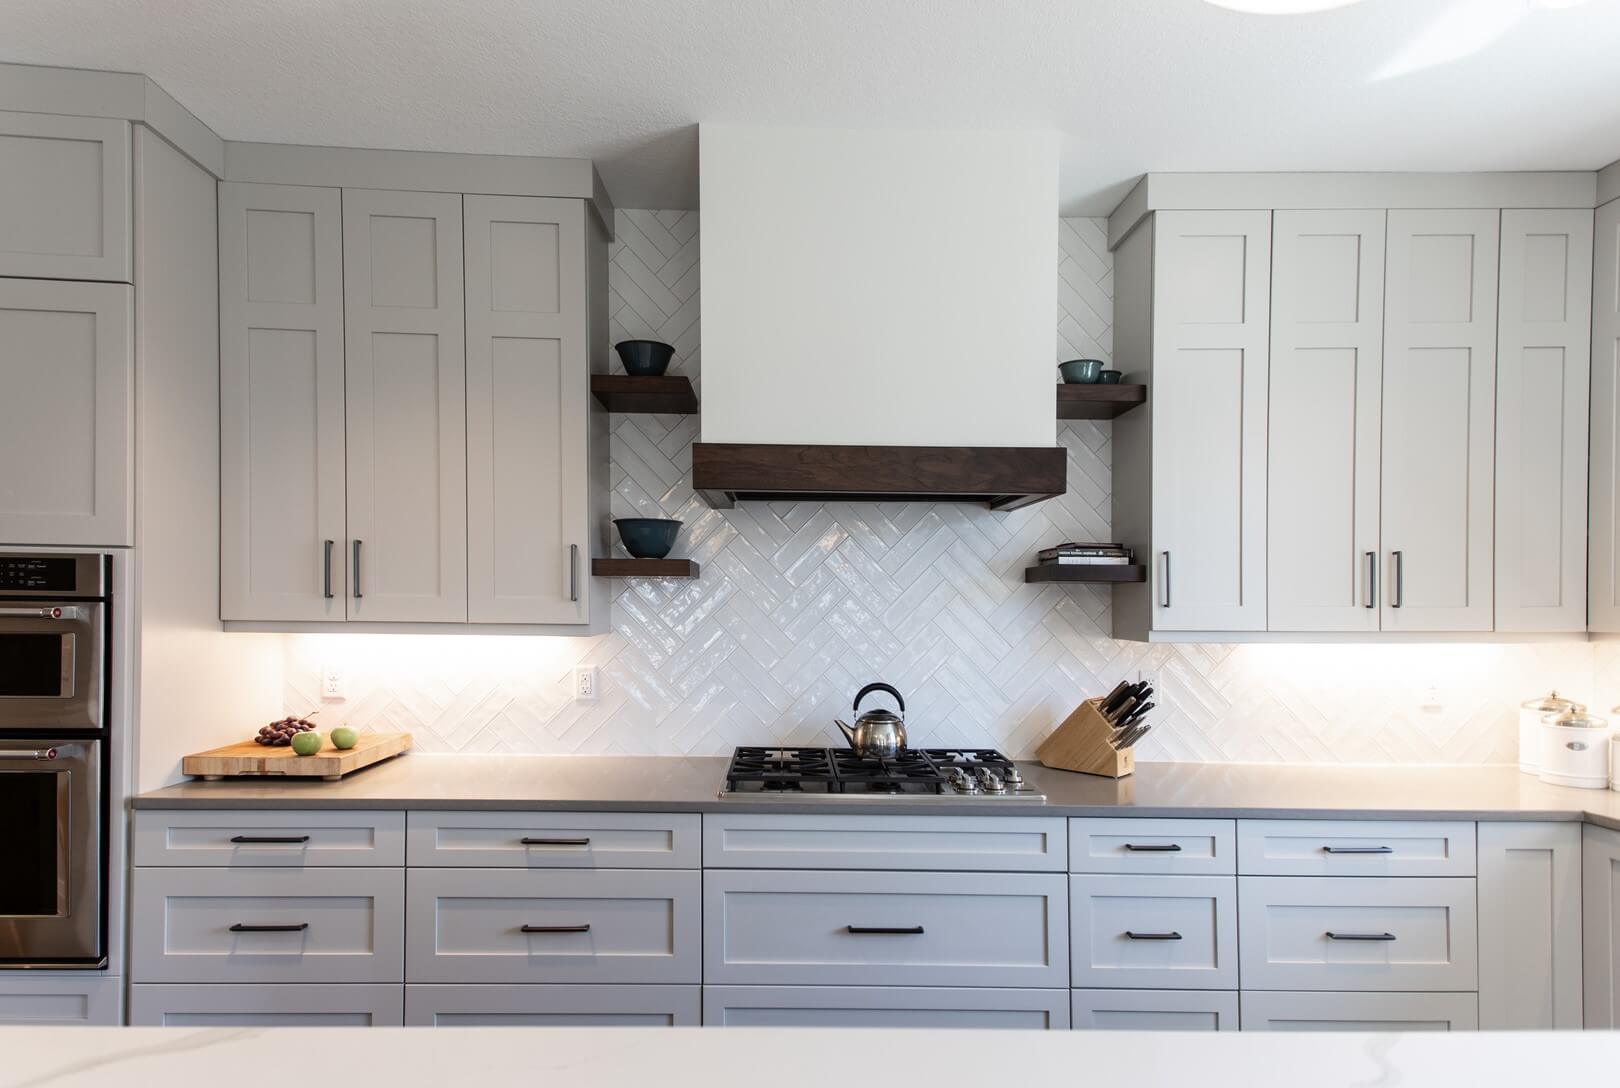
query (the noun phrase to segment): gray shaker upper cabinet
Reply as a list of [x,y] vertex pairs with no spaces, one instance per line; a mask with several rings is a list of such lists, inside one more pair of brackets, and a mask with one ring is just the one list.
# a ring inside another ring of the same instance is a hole
[[98,281],[131,282],[131,140],[129,123],[125,120],[8,112],[0,112],[0,276]]
[[1274,219],[1269,433],[1268,626],[1271,631],[1371,632],[1379,630],[1379,448],[1382,380],[1385,213],[1379,210],[1278,211]]
[[1502,211],[1497,354],[1495,472],[1495,630],[1519,632],[1578,632],[1586,629],[1587,579],[1586,565],[1593,216],[1585,209],[1531,210],[1511,209]]
[[595,236],[581,200],[468,195],[464,199],[466,271],[467,507],[468,618],[474,622],[579,624],[590,620],[591,512],[589,354],[592,347],[588,313],[587,245]]
[[0,426],[0,463],[8,467],[0,477],[0,543],[76,546],[115,546],[132,544],[133,289],[129,285],[0,278]]
[[1499,212],[1493,210],[1445,209],[1388,212],[1382,417],[1381,526],[1386,586],[1380,594],[1381,627],[1387,631],[1491,631],[1493,626],[1493,498]]
[[463,622],[467,620],[467,521],[466,392],[461,195],[345,189],[343,193],[347,479],[349,554],[348,617],[353,620]]
[[1594,632],[1620,633],[1620,535],[1616,531],[1616,516],[1620,509],[1620,199],[1604,204],[1596,210],[1591,372],[1589,604],[1588,629]]
[[343,621],[348,582],[345,483],[342,214],[340,189],[225,182],[219,194],[221,346],[221,606],[223,619],[261,621]]

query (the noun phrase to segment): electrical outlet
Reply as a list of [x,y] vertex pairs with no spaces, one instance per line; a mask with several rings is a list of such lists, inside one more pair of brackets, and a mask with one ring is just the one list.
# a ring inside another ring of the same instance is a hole
[[1138,668],[1135,679],[1139,682],[1145,681],[1151,687],[1158,698],[1158,693],[1162,692],[1161,678],[1158,670],[1154,668]]
[[335,666],[327,665],[322,667],[321,674],[321,700],[326,701],[340,701],[346,699],[347,690],[346,679],[341,670]]
[[1443,702],[1438,687],[1431,684],[1424,689],[1420,705],[1420,709],[1431,712],[1437,712],[1443,709]]
[[576,701],[593,702],[597,701],[598,681],[598,670],[596,666],[580,666],[573,669],[574,687],[574,697]]

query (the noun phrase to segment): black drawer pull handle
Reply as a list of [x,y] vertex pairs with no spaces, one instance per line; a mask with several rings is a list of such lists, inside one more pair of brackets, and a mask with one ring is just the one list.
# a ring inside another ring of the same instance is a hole
[[590,931],[591,927],[589,923],[577,925],[543,926],[524,925],[520,927],[520,932],[527,934],[585,933]]
[[845,927],[847,933],[855,935],[924,935],[924,927],[920,925],[911,927],[868,927],[849,925]]
[[1165,933],[1145,933],[1126,931],[1124,935],[1129,939],[1135,941],[1178,941],[1184,938],[1179,932],[1172,931]]
[[549,838],[525,837],[520,839],[520,844],[527,846],[588,846],[592,840],[588,837],[578,838]]
[[309,923],[303,922],[292,924],[249,924],[237,923],[230,926],[228,931],[241,933],[258,932],[301,932],[309,929]]
[[1324,845],[1321,849],[1324,853],[1333,854],[1394,854],[1394,848],[1387,846],[1368,846],[1364,847]]
[[1135,852],[1162,852],[1166,853],[1181,852],[1182,848],[1179,844],[1172,843],[1166,844],[1140,844],[1126,843],[1122,845],[1126,851]]
[[1324,934],[1329,940],[1340,941],[1385,942],[1392,942],[1397,939],[1395,935],[1387,932],[1375,934],[1339,933],[1329,931]]
[[300,844],[307,843],[310,839],[310,835],[292,836],[259,836],[237,835],[228,840],[233,844]]

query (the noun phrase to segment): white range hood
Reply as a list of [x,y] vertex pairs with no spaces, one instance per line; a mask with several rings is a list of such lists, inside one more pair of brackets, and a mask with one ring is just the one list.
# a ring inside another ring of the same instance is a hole
[[1062,455],[1055,449],[1053,320],[1056,306],[1058,137],[1055,133],[796,129],[703,125],[700,130],[702,228],[703,370],[702,440],[694,454],[694,484],[713,499],[794,494],[985,500],[1007,507],[1055,492],[1062,491]]

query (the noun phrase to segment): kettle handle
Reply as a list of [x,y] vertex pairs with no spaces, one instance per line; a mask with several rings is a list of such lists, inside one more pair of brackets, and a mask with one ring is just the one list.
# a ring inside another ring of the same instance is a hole
[[862,700],[867,695],[875,691],[885,692],[893,696],[897,703],[901,714],[905,714],[905,704],[903,698],[896,688],[886,683],[880,682],[875,682],[862,687],[855,697],[852,710],[858,711]]

